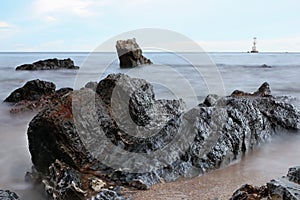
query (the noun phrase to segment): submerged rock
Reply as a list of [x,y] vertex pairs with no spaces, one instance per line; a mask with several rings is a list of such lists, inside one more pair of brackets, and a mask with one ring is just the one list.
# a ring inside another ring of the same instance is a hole
[[79,69],[79,67],[74,65],[74,61],[69,58],[67,59],[62,59],[52,58],[54,59],[50,59],[42,60],[38,61],[31,64],[24,64],[17,67],[16,66],[16,70],[47,70],[66,69]]
[[138,44],[137,43],[135,38],[131,39],[125,40],[118,40],[116,44],[116,47],[118,55],[120,62],[120,67],[123,68],[127,68],[136,67],[140,65],[148,64],[152,64],[151,60],[149,59],[148,59],[142,55],[142,51]]
[[265,64],[263,64],[259,67],[264,68],[272,68],[272,66]]
[[232,197],[231,196],[231,200],[238,200],[243,199],[247,200],[258,199],[267,199],[286,200],[284,199],[292,200],[296,200],[300,199],[300,184],[299,180],[300,174],[300,167],[298,166],[299,167],[294,167],[289,169],[287,176],[284,176],[280,178],[272,180],[265,185],[260,187],[258,187],[250,185],[245,185],[240,188],[236,191],[234,193]]
[[8,190],[0,190],[0,199],[3,200],[20,200],[16,193],[12,192]]
[[60,195],[62,199],[69,199],[76,196],[80,199],[96,197],[102,192],[116,188],[120,185],[134,187],[140,189],[147,189],[153,184],[164,181],[173,181],[181,177],[192,177],[219,168],[239,158],[259,144],[266,141],[280,129],[294,130],[299,128],[300,114],[298,110],[289,103],[279,101],[271,95],[268,85],[264,84],[255,96],[221,97],[214,95],[207,96],[205,102],[185,112],[183,100],[156,100],[152,85],[143,79],[132,78],[122,74],[112,74],[100,81],[95,91],[87,88],[71,92],[63,96],[54,104],[50,104],[47,108],[36,115],[29,125],[27,134],[32,161],[38,172],[42,174],[42,178],[49,196],[55,196]]
[[11,113],[19,113],[29,111],[38,111],[46,107],[47,105],[55,103],[59,98],[60,97],[73,90],[74,89],[68,88],[62,88],[56,91],[56,87],[54,83],[40,80],[36,79],[37,80],[32,80],[27,82],[24,86],[17,89],[12,92],[3,102],[14,103],[13,107],[10,110]]

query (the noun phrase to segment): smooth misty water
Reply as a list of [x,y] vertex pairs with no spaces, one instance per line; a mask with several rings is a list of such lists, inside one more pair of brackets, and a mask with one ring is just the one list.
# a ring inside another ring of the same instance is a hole
[[[54,82],[58,88],[65,87],[73,87],[78,89],[90,80],[98,81],[110,73],[116,72],[133,74],[139,77],[147,77],[153,81],[157,98],[174,98],[180,94],[184,94],[187,102],[193,98],[193,94],[186,94],[184,83],[186,79],[194,90],[198,101],[201,102],[209,92],[206,81],[210,78],[218,77],[218,72],[199,74],[183,57],[196,58],[199,54],[185,54],[179,55],[168,53],[147,53],[146,56],[159,65],[140,67],[132,71],[119,68],[115,53],[98,53],[88,57],[89,53],[0,53],[0,99],[4,100],[13,90],[23,85],[29,80],[37,78]],[[217,64],[219,72],[224,83],[225,94],[229,95],[233,90],[237,89],[250,92],[254,91],[265,81],[269,82],[274,95],[287,95],[297,98],[292,102],[300,109],[300,53],[261,53],[257,54],[237,53],[209,53],[211,59]],[[288,167],[295,165],[300,165],[300,153],[299,149],[300,141],[300,135],[289,134],[289,136],[281,137],[274,139],[273,143],[264,145],[240,162],[218,172],[218,176],[211,176],[206,185],[208,189],[204,191],[208,194],[214,192],[208,188],[216,188],[216,183],[221,181],[222,185],[218,186],[220,190],[226,189],[225,185],[232,184],[239,186],[242,179],[254,183],[260,183],[285,174]],[[29,122],[34,114],[9,115],[9,105],[2,103],[0,107],[0,123],[1,127],[0,134],[0,189],[10,189],[18,192],[23,199],[42,198],[30,190],[30,186],[24,182],[24,173],[30,170],[31,164],[27,141],[26,130]],[[42,59],[55,58],[70,58],[74,60],[76,65],[82,66],[80,70],[34,71],[14,71],[15,67],[20,64],[29,63]],[[168,66],[181,76],[177,78],[170,73]],[[222,86],[222,82],[215,81],[214,88]],[[263,63],[272,67],[270,68],[262,68]],[[174,93],[173,89],[180,91]],[[239,180],[239,176],[244,178]],[[204,69],[210,71],[210,68]]]

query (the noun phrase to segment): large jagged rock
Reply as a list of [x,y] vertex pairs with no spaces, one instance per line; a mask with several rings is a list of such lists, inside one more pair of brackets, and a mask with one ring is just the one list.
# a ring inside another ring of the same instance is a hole
[[[147,189],[153,184],[163,181],[173,181],[178,178],[196,176],[228,164],[232,161],[238,159],[245,153],[261,143],[266,141],[280,129],[294,130],[299,129],[300,119],[300,113],[295,107],[288,103],[277,100],[268,93],[267,97],[257,95],[233,97],[234,96],[220,97],[216,95],[209,95],[203,103],[188,111],[184,111],[184,103],[180,100],[156,100],[152,85],[145,80],[133,78],[122,74],[112,74],[100,81],[95,91],[87,88],[64,95],[60,100],[35,116],[29,125],[28,132],[29,149],[32,157],[32,161],[38,172],[42,174],[42,178],[50,197],[61,195],[60,199],[67,199],[78,195],[81,199],[96,196],[101,192],[114,189],[119,185],[135,187],[139,189]],[[59,172],[53,173],[53,169],[68,171],[62,176],[58,176]],[[67,173],[68,184],[59,184],[66,181],[64,177]],[[95,182],[102,186],[92,186]],[[263,87],[266,88],[270,86],[265,83]]]
[[31,64],[24,64],[17,67],[16,66],[16,70],[48,70],[67,69],[79,69],[79,67],[74,65],[74,61],[69,58],[65,59],[61,59],[53,58],[54,59],[50,59],[42,60],[38,61]]
[[17,89],[12,92],[4,101],[5,102],[12,103],[14,104],[12,108],[10,110],[11,113],[19,113],[29,111],[38,111],[46,107],[47,105],[52,104],[59,99],[59,98],[72,90],[71,88],[62,88],[56,91],[56,87],[54,83],[37,79],[36,80],[32,80],[27,82],[24,86]]
[[299,200],[300,198],[300,183],[299,179],[300,175],[300,167],[298,166],[296,167],[289,168],[289,170],[287,176],[284,176],[280,178],[272,180],[265,185],[259,187],[246,184],[247,185],[244,185],[236,191],[234,193],[230,200],[238,200],[243,199],[247,200],[264,199],[288,200]]
[[0,199],[3,200],[20,200],[16,193],[12,192],[8,190],[0,190]]
[[149,59],[148,59],[142,55],[142,51],[138,44],[137,43],[135,38],[131,39],[123,40],[118,40],[116,44],[116,47],[118,55],[120,62],[120,67],[123,68],[127,68],[136,67],[140,65],[148,64],[152,64],[151,60]]

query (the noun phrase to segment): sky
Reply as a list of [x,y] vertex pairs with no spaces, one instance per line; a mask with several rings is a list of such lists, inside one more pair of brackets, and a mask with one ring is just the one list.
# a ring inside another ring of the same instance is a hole
[[142,28],[157,28],[171,30],[183,34],[196,42],[206,51],[233,51],[242,52],[251,50],[253,36],[257,38],[257,50],[268,52],[300,52],[300,16],[299,12],[300,0],[199,0],[0,0],[0,51],[92,51],[99,45],[110,38],[124,32]]

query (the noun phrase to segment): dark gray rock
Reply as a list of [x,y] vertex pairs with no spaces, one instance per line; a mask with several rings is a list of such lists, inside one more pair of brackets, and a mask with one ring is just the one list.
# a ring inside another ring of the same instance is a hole
[[89,82],[83,87],[87,88],[92,89],[90,90],[96,91],[96,90],[98,83],[99,82],[93,82],[91,81]]
[[268,184],[267,182],[267,186],[269,193],[270,198],[273,199],[286,200],[284,199],[293,200],[298,200],[300,199],[300,195],[299,191],[300,189],[300,185],[292,182],[287,181],[285,178],[279,178],[281,179],[271,180]]
[[43,109],[49,105],[55,103],[62,96],[73,90],[72,88],[62,88],[56,91],[55,90],[56,87],[54,83],[41,80],[37,79],[35,80],[29,81],[22,87],[17,89],[10,94],[3,102],[14,103],[13,107],[10,110],[10,112],[16,114],[16,113],[20,113],[28,111],[38,111]]
[[202,105],[205,105],[209,107],[212,106],[216,105],[216,104],[220,98],[218,95],[214,94],[209,94],[205,99]]
[[254,96],[269,97],[271,96],[271,90],[269,84],[266,82],[264,82],[254,94]]
[[[278,101],[263,89],[260,95],[219,97],[215,95],[208,97],[205,102],[188,111],[184,111],[184,103],[180,100],[156,100],[152,85],[145,80],[133,78],[122,74],[112,74],[100,81],[95,91],[88,89],[84,89],[68,93],[34,117],[30,123],[27,134],[32,161],[38,172],[42,174],[45,185],[49,185],[53,189],[48,190],[50,196],[57,193],[55,189],[62,182],[66,182],[57,192],[66,198],[85,194],[85,198],[96,195],[87,180],[97,180],[106,184],[101,189],[110,189],[120,185],[135,187],[139,189],[148,189],[151,185],[163,181],[173,181],[181,177],[190,177],[205,173],[229,164],[260,144],[266,141],[280,129],[295,130],[299,128],[300,116],[299,111],[289,103]],[[128,157],[121,156],[117,149],[130,153]],[[57,178],[57,174],[62,174],[61,178]],[[58,169],[65,173],[57,173]],[[263,88],[267,88],[264,83]]]
[[271,90],[269,84],[266,82],[262,84],[257,91],[253,93],[249,93],[237,90],[234,91],[231,95],[231,97],[236,97],[234,98],[243,97],[272,97],[271,92]]
[[130,198],[126,198],[122,196],[119,195],[116,191],[107,189],[103,189],[102,191],[95,196],[94,195],[95,200],[130,200]]
[[40,80],[38,79],[30,81],[29,81],[22,87],[17,89],[10,94],[4,101],[5,102],[11,102],[15,103],[19,102],[23,100],[32,101],[38,100],[44,95],[50,95],[54,93],[56,87],[54,83]]
[[289,170],[287,176],[288,180],[295,183],[300,184],[300,166],[295,167],[289,168]]
[[0,199],[3,200],[20,200],[16,193],[12,192],[8,190],[0,190]]
[[[49,199],[58,200],[68,199],[77,200],[83,199],[115,200],[128,200],[120,195],[117,187],[113,190],[107,188],[112,185],[112,184],[94,175],[82,173],[71,167],[66,164],[56,160],[49,168],[49,179],[43,179],[42,181],[45,187],[45,190],[47,194]],[[87,190],[87,186],[83,185],[88,185],[89,190]]]
[[265,185],[260,187],[258,187],[246,184],[233,193],[233,197],[232,195],[231,200],[247,199],[251,200],[252,199],[262,199],[291,200],[296,200],[300,199],[300,192],[299,194],[300,188],[299,180],[300,174],[300,167],[294,167],[289,169],[287,176],[284,176],[280,178],[272,180]]
[[263,68],[272,68],[272,66],[265,64],[264,64],[259,67]]
[[296,200],[300,199],[300,184],[299,180],[300,174],[300,167],[298,166],[296,167],[289,168],[289,170],[287,176],[272,180],[271,181],[267,183],[269,194],[272,199],[283,199]]
[[74,65],[74,60],[73,62],[70,58],[66,59],[62,59],[52,58],[54,59],[50,59],[42,60],[38,61],[31,64],[24,64],[17,67],[16,66],[16,70],[49,70],[66,69],[79,69],[79,67]]
[[63,96],[67,94],[72,91],[73,91],[73,89],[68,87],[66,88],[61,88],[55,91],[55,94],[58,96]]
[[120,67],[123,68],[127,68],[136,67],[140,65],[148,64],[152,64],[151,60],[149,59],[148,59],[142,55],[142,51],[138,44],[137,43],[135,38],[131,39],[125,40],[118,40],[116,44],[116,47],[118,55],[120,62]]

